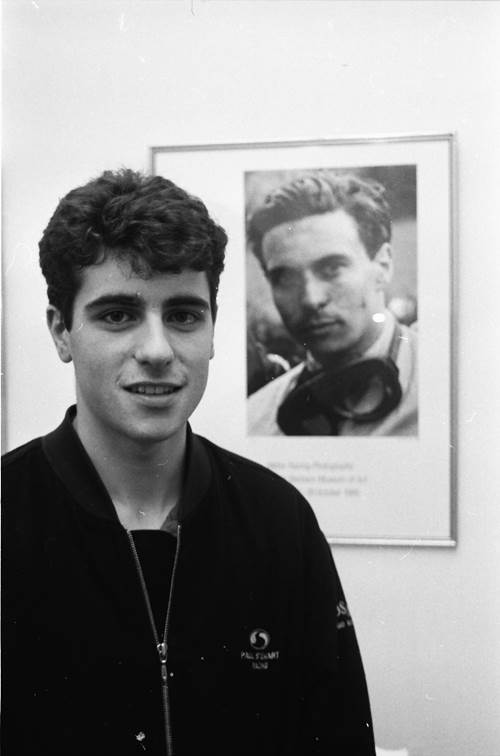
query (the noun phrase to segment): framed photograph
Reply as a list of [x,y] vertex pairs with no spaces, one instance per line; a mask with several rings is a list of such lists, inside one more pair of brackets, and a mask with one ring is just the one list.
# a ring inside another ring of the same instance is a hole
[[228,234],[226,269],[222,276],[215,333],[215,356],[205,398],[193,416],[193,428],[217,443],[260,463],[292,482],[310,502],[329,541],[336,544],[456,546],[454,341],[453,332],[454,284],[454,171],[455,137],[450,133],[361,138],[320,139],[307,141],[163,146],[151,148],[151,169],[199,197]]

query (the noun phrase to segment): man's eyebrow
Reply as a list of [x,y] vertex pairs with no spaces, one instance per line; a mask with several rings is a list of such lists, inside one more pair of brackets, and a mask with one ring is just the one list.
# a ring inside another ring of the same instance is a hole
[[208,309],[210,308],[210,304],[208,300],[198,295],[180,293],[174,296],[167,298],[164,302],[165,305],[169,306],[193,306]]
[[342,252],[335,252],[324,255],[317,259],[312,263],[312,267],[317,265],[321,266],[323,264],[333,262],[341,262],[349,259],[349,255]]
[[[139,294],[129,294],[117,292],[113,293],[105,294],[87,303],[84,308],[87,311],[92,311],[103,307],[112,306],[125,306],[134,307],[143,306],[145,301],[143,296]],[[186,294],[180,293],[167,298],[163,301],[163,305],[168,307],[177,306],[193,306],[205,309],[211,308],[208,300],[200,296],[187,293]]]
[[338,262],[349,259],[349,255],[342,252],[335,252],[333,253],[328,253],[309,262],[307,265],[303,266],[299,264],[291,264],[284,262],[276,266],[267,268],[267,272],[281,271],[286,270],[299,270],[303,267],[309,268],[313,268],[324,263],[333,261]]
[[142,302],[142,298],[138,295],[134,295],[122,293],[108,293],[110,294],[105,294],[87,303],[84,308],[87,312],[102,307],[110,305],[117,306],[121,305],[134,306],[139,306]]

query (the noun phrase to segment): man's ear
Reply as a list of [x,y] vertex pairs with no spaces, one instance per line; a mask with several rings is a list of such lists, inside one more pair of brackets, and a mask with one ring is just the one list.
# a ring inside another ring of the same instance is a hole
[[60,358],[64,363],[68,363],[72,361],[69,333],[66,328],[62,314],[59,309],[49,304],[46,315],[48,327]]
[[384,242],[381,246],[373,258],[373,262],[377,264],[377,270],[376,281],[378,285],[378,288],[383,289],[389,284],[392,279],[393,273],[393,262],[391,245],[387,242]]

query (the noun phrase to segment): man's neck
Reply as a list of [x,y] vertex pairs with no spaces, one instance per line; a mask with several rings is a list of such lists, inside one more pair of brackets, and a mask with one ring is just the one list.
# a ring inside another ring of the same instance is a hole
[[73,425],[84,447],[106,488],[114,505],[121,524],[128,529],[159,529],[178,502],[181,494],[186,447],[186,428],[173,436],[160,442],[144,444],[128,439],[111,437],[103,433],[83,414],[78,412]]

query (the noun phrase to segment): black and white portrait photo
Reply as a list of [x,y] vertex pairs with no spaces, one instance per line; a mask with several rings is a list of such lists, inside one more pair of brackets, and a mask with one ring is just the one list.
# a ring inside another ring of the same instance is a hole
[[416,165],[398,165],[372,168],[253,171],[245,174],[245,193],[247,233],[247,353],[248,435],[265,436],[286,435],[417,436],[418,428]]

